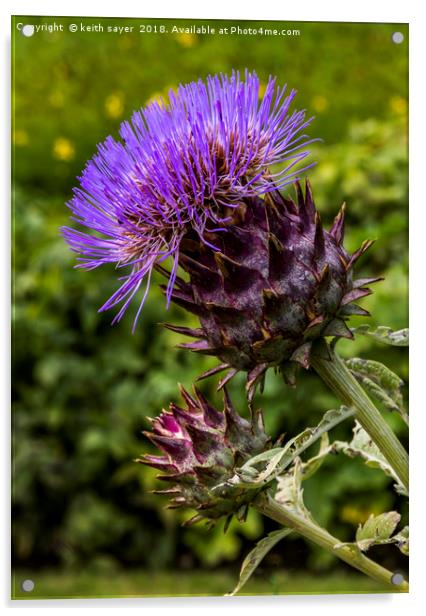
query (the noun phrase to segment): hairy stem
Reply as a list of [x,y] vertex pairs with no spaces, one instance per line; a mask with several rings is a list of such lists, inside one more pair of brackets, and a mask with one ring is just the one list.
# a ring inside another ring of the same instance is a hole
[[339,398],[344,404],[354,407],[356,411],[356,418],[377,446],[392,468],[404,487],[408,490],[409,481],[408,460],[408,454],[379,411],[346,366],[344,362],[334,350],[330,349],[331,360],[312,353],[311,365],[322,379]]
[[348,564],[370,577],[380,582],[390,584],[395,590],[408,592],[408,584],[405,580],[399,584],[395,584],[392,580],[394,574],[370,559],[363,554],[353,546],[343,544],[326,530],[319,526],[313,521],[287,508],[276,501],[268,494],[262,493],[255,502],[255,506],[259,512],[284,526],[291,528],[301,536],[325,549]]

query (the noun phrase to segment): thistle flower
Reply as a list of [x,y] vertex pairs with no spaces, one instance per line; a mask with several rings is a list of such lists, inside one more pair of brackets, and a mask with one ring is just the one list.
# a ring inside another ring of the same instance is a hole
[[[121,304],[114,321],[120,320],[144,280],[147,284],[134,321],[135,326],[147,294],[153,267],[170,257],[173,261],[166,294],[170,301],[184,241],[193,239],[214,252],[219,249],[217,237],[233,223],[233,214],[247,206],[247,201],[285,186],[295,178],[294,167],[309,154],[304,148],[310,142],[302,131],[310,122],[303,111],[288,112],[296,93],[277,86],[275,78],[269,78],[263,98],[259,100],[259,81],[256,74],[246,71],[244,81],[239,74],[209,76],[205,83],[199,81],[180,86],[176,94],[171,91],[168,104],[161,100],[150,104],[134,114],[130,122],[123,122],[120,130],[121,142],[109,137],[98,148],[97,154],[88,162],[69,205],[73,220],[90,232],[64,227],[62,233],[72,250],[79,253],[79,267],[90,269],[112,262],[119,268],[131,268],[122,279],[122,285],[99,310],[105,310]],[[275,173],[270,168],[279,163],[282,168]]]
[[222,516],[229,516],[235,513],[241,519],[245,517],[248,505],[257,493],[225,482],[235,475],[235,470],[251,457],[269,448],[269,441],[264,431],[262,414],[259,410],[254,415],[251,423],[239,416],[235,410],[225,390],[224,393],[224,412],[219,411],[210,405],[199,390],[194,388],[195,397],[191,396],[185,389],[181,388],[181,393],[187,407],[185,409],[171,403],[169,411],[164,410],[160,416],[152,420],[153,432],[145,432],[146,436],[166,455],[145,455],[137,461],[160,470],[163,474],[158,478],[172,483],[174,487],[156,492],[173,496],[169,508],[187,507],[196,509],[198,513],[190,522],[195,522],[203,518],[216,519]]
[[307,180],[305,194],[297,182],[297,203],[276,191],[268,193],[263,199],[253,197],[232,214],[233,224],[228,226],[225,234],[209,234],[209,239],[219,249],[212,251],[196,240],[184,245],[180,258],[181,265],[189,275],[189,283],[178,277],[170,299],[199,317],[201,328],[192,329],[166,324],[169,329],[198,338],[195,342],[179,345],[193,351],[218,357],[222,363],[205,373],[201,378],[226,370],[226,374],[219,385],[219,389],[240,370],[247,372],[247,390],[251,402],[257,383],[261,383],[269,366],[279,367],[288,383],[293,384],[296,364],[309,368],[313,342],[326,336],[353,338],[352,334],[345,322],[350,315],[369,315],[367,311],[352,302],[371,293],[367,285],[381,279],[375,278],[353,280],[353,265],[373,242],[366,240],[354,254],[349,255],[343,246],[345,204],[340,210],[330,231],[324,230]]

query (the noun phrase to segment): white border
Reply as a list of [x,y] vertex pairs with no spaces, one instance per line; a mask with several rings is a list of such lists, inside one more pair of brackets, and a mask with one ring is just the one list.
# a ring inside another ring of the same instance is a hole
[[[50,608],[75,610],[119,608],[124,607],[135,610],[201,611],[209,616],[219,610],[239,610],[251,615],[263,607],[272,613],[302,609],[302,613],[313,612],[317,616],[338,614],[344,610],[345,616],[359,616],[360,610],[374,611],[375,615],[396,613],[424,603],[425,571],[422,555],[426,550],[424,527],[425,504],[422,444],[426,430],[426,409],[422,408],[422,384],[425,361],[424,347],[426,342],[423,332],[426,308],[425,293],[425,220],[426,202],[422,188],[425,156],[422,149],[425,135],[424,107],[426,98],[424,73],[426,28],[421,3],[413,0],[379,2],[361,1],[352,4],[328,0],[306,0],[286,6],[284,2],[275,0],[253,3],[217,0],[207,3],[184,0],[178,1],[164,0],[160,3],[138,3],[122,0],[115,5],[93,0],[74,0],[68,3],[49,1],[5,1],[0,8],[0,28],[2,43],[3,100],[8,101],[10,90],[10,14],[54,15],[167,17],[317,21],[389,22],[410,24],[410,229],[411,296],[410,325],[413,331],[411,353],[411,402],[412,416],[411,439],[411,479],[414,495],[411,504],[412,555],[411,560],[411,590],[409,595],[331,595],[201,599],[153,599],[18,601],[10,602],[9,548],[10,544],[9,506],[10,492],[9,433],[9,355],[7,345],[3,344],[2,368],[0,372],[0,390],[3,395],[0,458],[5,479],[2,485],[3,504],[0,508],[2,536],[2,549],[0,578],[2,603],[9,609],[23,610],[30,607],[37,612]],[[2,258],[1,296],[3,300],[0,340],[9,341],[9,235],[10,218],[8,213],[10,200],[9,106],[7,102],[5,120],[1,127],[1,166],[3,194],[3,206],[1,210]]]
[[415,2],[407,0],[403,3],[380,0],[375,2],[359,0],[354,7],[343,6],[337,1],[323,0],[319,3],[314,0],[306,0],[302,3],[281,6],[273,2],[265,3],[248,3],[243,0],[232,2],[225,0],[214,0],[214,2],[204,3],[188,0],[177,2],[170,0],[164,0],[160,3],[136,3],[129,0],[121,0],[116,4],[103,2],[99,0],[77,0],[65,4],[49,0],[40,1],[22,0],[5,2],[8,12],[14,14],[55,15],[59,16],[70,15],[116,17],[120,16],[133,17],[168,17],[224,19],[249,19],[268,20],[266,19],[309,21],[329,21],[384,22],[405,23],[412,20],[419,11]]

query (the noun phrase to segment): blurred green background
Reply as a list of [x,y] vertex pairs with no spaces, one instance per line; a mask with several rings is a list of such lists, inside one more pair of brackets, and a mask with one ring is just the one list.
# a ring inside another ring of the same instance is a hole
[[[402,24],[286,23],[281,26],[300,30],[300,37],[215,36],[188,34],[138,34],[139,24],[230,26],[230,22],[15,17],[12,23],[13,69],[14,317],[13,366],[13,562],[16,569],[14,596],[22,596],[20,584],[27,576],[37,582],[33,595],[46,596],[224,593],[235,583],[240,562],[255,540],[276,527],[252,511],[246,524],[233,523],[225,536],[222,523],[209,533],[202,525],[185,530],[179,525],[189,514],[165,510],[166,498],[150,494],[157,484],[154,470],[135,464],[132,460],[152,448],[140,432],[148,427],[145,416],[154,416],[177,395],[177,381],[190,388],[195,376],[216,362],[175,348],[181,337],[158,326],[158,322],[189,323],[192,318],[174,306],[168,311],[155,281],[136,334],[131,335],[132,309],[117,327],[109,325],[113,315],[96,312],[118,285],[113,267],[86,273],[73,269],[75,258],[59,235],[59,226],[69,223],[66,202],[86,161],[109,133],[116,137],[121,121],[152,98],[186,82],[219,71],[255,69],[264,84],[271,73],[298,90],[297,105],[316,117],[309,134],[324,139],[312,149],[317,165],[310,173],[317,205],[329,225],[343,200],[348,204],[347,247],[353,251],[365,238],[378,238],[360,265],[360,274],[386,276],[363,305],[374,314],[370,322],[396,328],[407,327],[407,85],[408,28]],[[305,486],[306,500],[319,521],[343,540],[351,540],[357,525],[371,514],[402,506],[385,477],[357,460],[331,459]],[[277,545],[244,591],[256,593],[381,590],[378,586],[298,538]],[[268,372],[265,393],[255,400],[265,410],[267,430],[274,438],[284,431],[289,438],[318,421],[322,413],[338,403],[313,374],[302,372],[296,389],[286,388],[279,378]],[[408,381],[407,356],[403,349],[385,347],[364,338],[340,344],[341,352],[382,360]],[[69,33],[69,23],[134,25],[134,34]],[[407,564],[394,548],[380,547],[371,555],[389,568],[404,570]],[[27,39],[18,31],[17,23],[46,24],[63,24],[63,33],[40,32]],[[228,388],[242,414],[246,412],[241,375]],[[201,387],[219,405],[214,378]],[[397,416],[388,418],[405,443],[405,429]],[[350,436],[350,424],[334,431],[337,438]],[[392,43],[392,32],[401,31],[406,39],[399,45]],[[242,28],[257,24],[238,22]]]

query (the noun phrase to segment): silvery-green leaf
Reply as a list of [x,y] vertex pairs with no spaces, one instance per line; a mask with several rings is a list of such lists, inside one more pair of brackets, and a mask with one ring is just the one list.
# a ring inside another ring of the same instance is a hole
[[238,583],[232,592],[226,596],[233,596],[242,589],[245,584],[259,565],[268,552],[281,540],[287,536],[292,532],[292,529],[285,528],[271,532],[259,541],[256,545],[249,553],[244,560],[241,567]]
[[313,521],[310,513],[305,506],[303,499],[303,490],[302,486],[303,474],[303,464],[300,458],[296,458],[291,468],[282,475],[277,478],[277,488],[275,496],[275,500],[286,509],[287,509],[310,521]]
[[[252,458],[245,463],[238,472],[228,483],[237,484],[248,487],[257,488],[270,482],[283,473],[286,468],[304,451],[313,444],[327,432],[346,419],[354,415],[355,413],[354,409],[343,406],[336,410],[327,411],[317,426],[305,429],[302,433],[292,439],[281,448],[276,448],[264,454],[260,454]],[[255,468],[256,473],[252,474]]]
[[371,396],[380,402],[390,410],[398,412],[408,425],[408,416],[404,407],[401,389],[404,384],[400,378],[382,363],[376,361],[357,358],[351,358],[345,362],[355,377]]
[[[366,551],[374,545],[380,545],[395,544],[404,555],[409,556],[409,533],[408,526],[406,526],[398,533],[392,536],[380,538],[380,536],[361,539],[352,542],[341,543],[335,546],[335,551],[351,549],[355,558],[357,554],[359,554]],[[393,514],[394,520],[398,516],[397,512],[388,512],[388,514],[380,514],[385,517],[389,514]],[[392,525],[392,520],[389,524]],[[365,523],[368,524],[369,520]],[[384,536],[387,533],[383,533]]]
[[277,447],[270,449],[254,456],[247,461],[242,468],[246,469],[250,468],[251,469],[260,463],[268,462],[275,457],[277,453],[282,452],[283,447]]
[[395,481],[395,489],[399,494],[407,495],[407,491],[401,483],[392,468],[382,454],[375,443],[373,442],[368,434],[357,421],[353,430],[353,438],[349,443],[342,441],[335,441],[332,445],[333,451],[341,452],[350,457],[361,457],[367,465],[373,468],[379,468],[387,475]]
[[399,522],[401,517],[399,513],[395,511],[391,511],[375,516],[371,514],[366,522],[358,527],[356,535],[356,542],[361,551],[366,551],[373,545],[381,544],[385,542],[387,543]]
[[376,327],[378,329],[372,330],[370,325],[364,324],[352,329],[353,334],[359,334],[368,336],[387,344],[395,346],[403,346],[405,347],[409,345],[409,332],[408,328],[395,331],[388,327],[382,326]]
[[325,458],[331,451],[331,447],[329,441],[328,433],[327,432],[322,435],[320,445],[320,449],[318,453],[305,462],[304,462],[302,467],[303,475],[302,479],[305,480],[309,478],[318,471],[322,464]]
[[405,526],[400,532],[393,536],[393,540],[404,555],[409,555],[409,527]]

